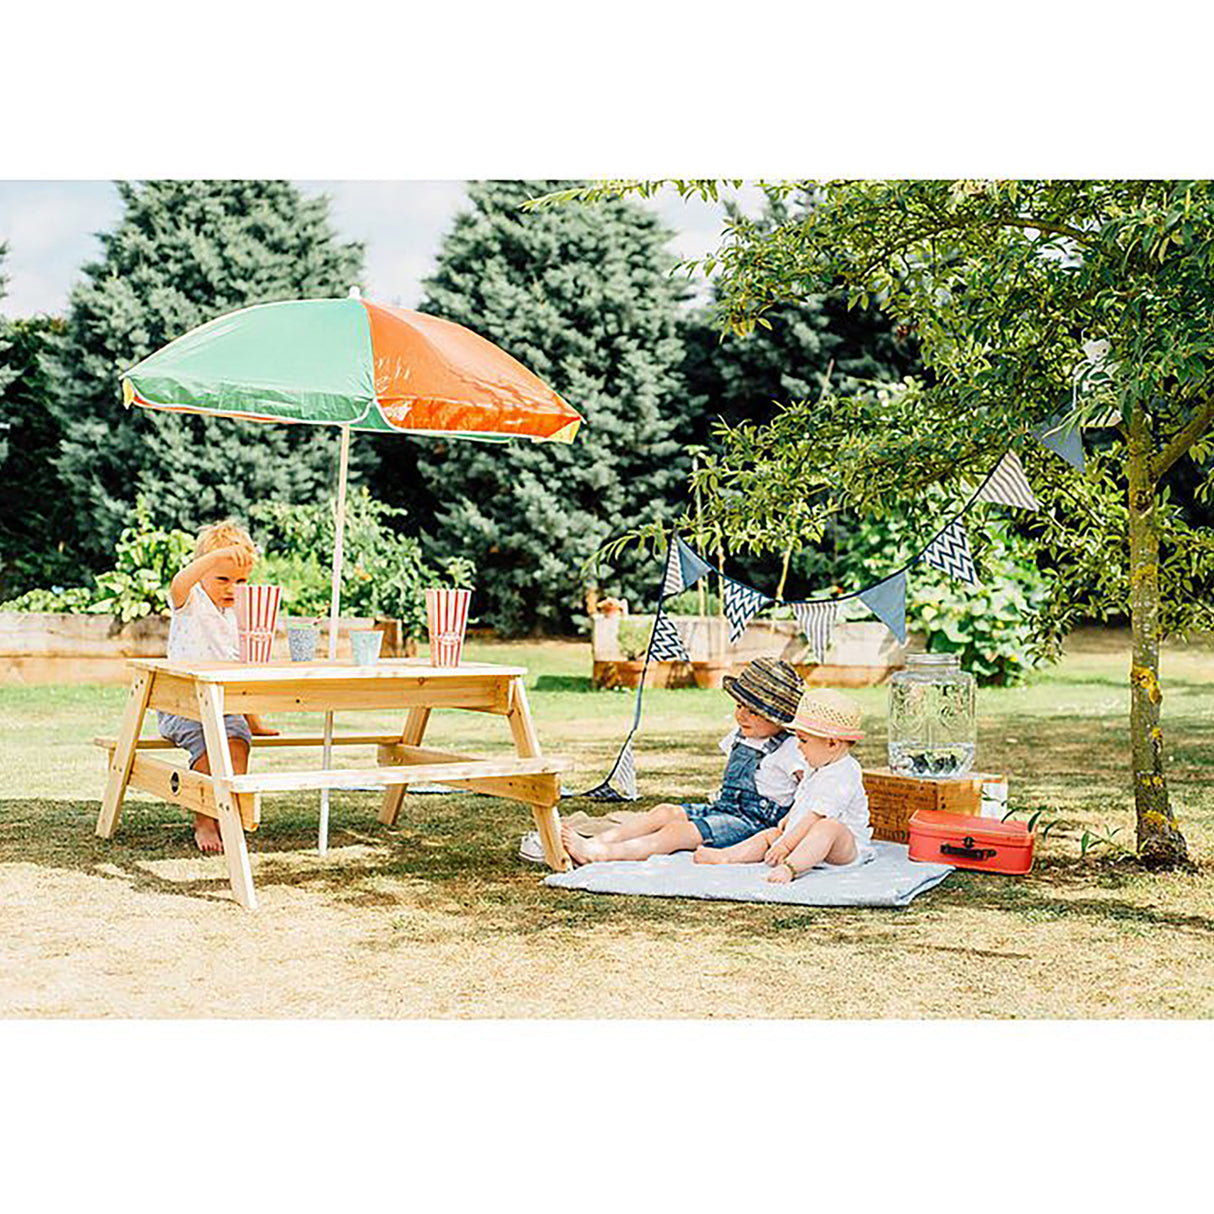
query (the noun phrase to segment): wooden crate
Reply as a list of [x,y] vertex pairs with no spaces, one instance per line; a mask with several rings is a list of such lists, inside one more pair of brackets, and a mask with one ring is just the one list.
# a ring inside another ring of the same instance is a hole
[[909,843],[909,821],[914,812],[920,809],[974,816],[980,816],[983,783],[1006,779],[989,773],[971,773],[955,779],[921,779],[895,774],[886,767],[863,771],[864,786],[868,797],[870,822],[875,840]]

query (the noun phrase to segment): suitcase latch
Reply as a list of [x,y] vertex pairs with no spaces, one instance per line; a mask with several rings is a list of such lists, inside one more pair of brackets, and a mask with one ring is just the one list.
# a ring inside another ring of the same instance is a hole
[[981,861],[995,856],[998,852],[993,848],[978,848],[974,846],[975,840],[968,836],[963,839],[962,846],[958,847],[947,843],[942,844],[940,849],[942,854],[956,856],[967,859]]

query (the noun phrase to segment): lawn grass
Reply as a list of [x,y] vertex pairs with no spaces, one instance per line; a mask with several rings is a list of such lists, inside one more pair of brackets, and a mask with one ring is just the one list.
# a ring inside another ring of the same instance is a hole
[[[1133,843],[1126,760],[1128,643],[1122,633],[1077,635],[1064,660],[1022,688],[980,692],[980,767],[1010,772],[1012,805],[1059,819],[1025,880],[956,872],[943,885],[901,910],[818,909],[604,896],[548,889],[514,851],[530,816],[517,804],[476,796],[411,795],[396,828],[380,826],[375,793],[334,793],[329,856],[315,854],[316,795],[270,798],[249,849],[262,909],[248,916],[232,904],[222,860],[199,857],[178,811],[138,793],[131,794],[114,840],[93,837],[104,764],[89,740],[115,731],[126,692],[118,687],[0,688],[0,902],[7,933],[0,959],[0,1014],[12,1016],[243,1017],[333,1016],[940,1017],[1208,1017],[1214,1005],[1214,648],[1167,648],[1163,663],[1165,734],[1172,794],[1196,864],[1191,872],[1146,875],[1107,846],[1079,856],[1083,830]],[[528,665],[532,706],[545,747],[574,760],[568,786],[585,789],[602,779],[631,721],[633,695],[589,690],[589,646],[570,641],[471,645],[470,658]],[[720,773],[716,741],[727,726],[730,702],[721,692],[647,691],[638,752],[642,805],[708,792]],[[488,752],[509,749],[506,725],[476,715],[438,712],[426,742]],[[883,755],[885,687],[858,691],[870,732],[859,757],[877,764]],[[362,731],[396,728],[392,714],[367,712],[339,717],[339,728]],[[288,730],[316,730],[317,718],[287,716],[274,721]],[[286,767],[290,755],[262,752],[258,768]],[[352,748],[337,752],[341,765],[365,764],[368,756]]]

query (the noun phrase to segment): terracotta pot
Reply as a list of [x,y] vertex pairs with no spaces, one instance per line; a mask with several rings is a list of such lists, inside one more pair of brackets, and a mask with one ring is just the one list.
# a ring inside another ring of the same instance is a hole
[[692,673],[695,686],[702,689],[721,689],[723,678],[731,673],[733,666],[731,662],[715,661],[692,662]]

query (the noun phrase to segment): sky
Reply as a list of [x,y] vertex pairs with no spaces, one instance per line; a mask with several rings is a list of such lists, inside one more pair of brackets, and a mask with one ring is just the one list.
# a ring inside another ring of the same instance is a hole
[[[123,207],[111,181],[0,181],[0,242],[9,246],[0,272],[8,277],[0,314],[15,318],[42,313],[62,314],[82,264],[101,255],[96,233],[113,228]],[[304,193],[331,195],[331,216],[340,237],[366,243],[365,282],[367,297],[410,308],[421,301],[421,282],[432,269],[442,238],[466,200],[464,181],[338,181],[302,180],[295,182]],[[696,201],[684,202],[672,191],[650,202],[675,234],[668,247],[680,258],[698,256],[716,247],[723,217],[723,208]],[[748,210],[758,206],[758,190],[746,189],[737,197]]]

